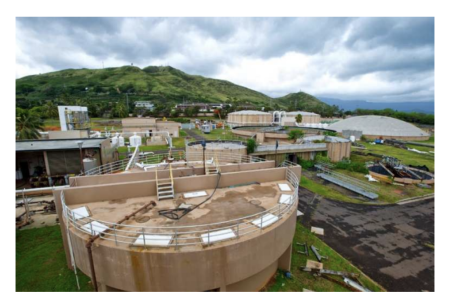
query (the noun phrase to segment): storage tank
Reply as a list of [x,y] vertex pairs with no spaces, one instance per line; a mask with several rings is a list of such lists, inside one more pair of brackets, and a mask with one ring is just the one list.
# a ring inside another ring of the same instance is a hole
[[114,146],[119,143],[119,139],[117,135],[113,137],[112,136],[111,142],[113,146]]
[[119,136],[118,140],[119,138],[119,145],[120,147],[125,146],[125,142],[124,137],[120,136]]
[[136,133],[134,133],[134,135],[130,137],[130,146],[132,147],[136,147],[141,145],[142,144],[142,140],[140,136],[136,135]]
[[86,158],[84,159],[83,160],[83,164],[84,170],[85,172],[97,167],[98,166],[97,159],[95,158]]

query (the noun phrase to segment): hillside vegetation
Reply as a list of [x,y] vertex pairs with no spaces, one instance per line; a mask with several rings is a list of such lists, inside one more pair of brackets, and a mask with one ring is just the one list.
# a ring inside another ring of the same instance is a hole
[[[328,110],[332,107],[305,93],[291,94],[281,98],[272,98],[259,92],[222,80],[218,80],[195,75],[190,75],[169,66],[164,67],[150,66],[142,69],[134,66],[124,66],[124,67],[100,69],[70,69],[54,72],[24,77],[16,80],[16,103],[19,108],[30,108],[41,105],[46,101],[51,100],[60,103],[70,103],[76,100],[82,100],[89,103],[96,102],[114,102],[125,101],[127,93],[129,101],[142,100],[151,100],[157,104],[180,103],[184,101],[195,102],[225,102],[238,105],[253,105],[257,108],[266,107],[271,103],[274,109],[286,109],[294,104],[298,96],[298,109],[308,109]],[[303,108],[303,104],[308,107]]]

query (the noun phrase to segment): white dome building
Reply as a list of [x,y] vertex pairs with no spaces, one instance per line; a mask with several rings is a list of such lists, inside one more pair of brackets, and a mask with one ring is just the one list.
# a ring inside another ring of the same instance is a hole
[[430,136],[428,133],[409,123],[390,117],[369,115],[367,116],[359,116],[348,118],[330,125],[328,128],[342,134],[343,132],[348,130],[353,131],[362,131],[362,135],[370,139],[375,139],[379,138],[388,139],[415,140],[427,140]]

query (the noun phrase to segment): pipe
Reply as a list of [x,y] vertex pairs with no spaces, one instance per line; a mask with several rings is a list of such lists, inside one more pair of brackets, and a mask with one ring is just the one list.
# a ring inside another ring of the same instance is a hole
[[[92,248],[93,243],[96,239],[100,238],[100,233],[97,234],[89,239],[85,246],[86,246],[88,253],[88,257],[91,274],[91,278],[94,288],[95,291],[98,292],[98,288],[96,276],[94,263],[93,259]],[[128,220],[140,212],[147,209],[150,206],[156,206],[156,202],[155,201],[151,201],[151,202],[135,211],[129,215],[127,215],[122,219],[115,223],[117,225],[121,225],[124,221]],[[108,231],[107,229],[105,232]]]

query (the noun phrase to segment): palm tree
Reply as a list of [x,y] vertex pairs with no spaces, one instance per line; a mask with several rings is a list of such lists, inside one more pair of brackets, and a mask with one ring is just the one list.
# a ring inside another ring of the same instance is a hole
[[128,112],[126,106],[122,102],[118,102],[115,107],[115,114],[120,118],[124,118],[128,116]]
[[49,102],[47,102],[44,106],[44,110],[48,118],[57,118],[58,116],[58,109],[56,105],[51,101]]
[[40,137],[39,130],[43,131],[43,123],[39,116],[32,114],[27,110],[23,110],[25,111],[20,112],[16,118],[16,126],[17,138],[21,140],[24,139],[37,139]]

